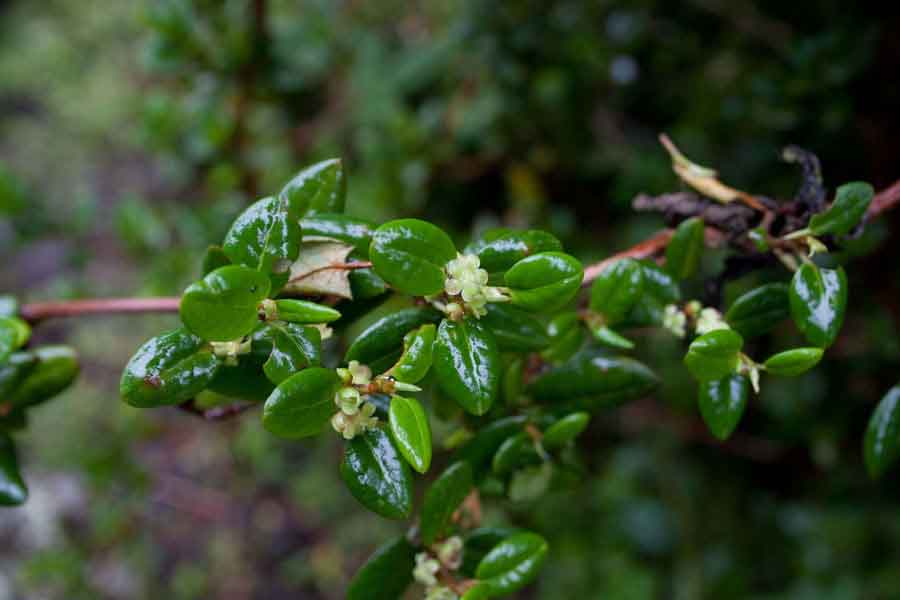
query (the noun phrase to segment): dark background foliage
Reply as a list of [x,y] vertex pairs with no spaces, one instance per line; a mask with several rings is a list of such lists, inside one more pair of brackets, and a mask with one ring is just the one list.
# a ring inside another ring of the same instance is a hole
[[[900,18],[875,4],[826,0],[796,2],[656,1],[437,0],[425,3],[312,0],[142,0],[138,2],[5,0],[0,12],[0,289],[39,298],[178,293],[197,275],[201,251],[249,201],[273,191],[299,167],[320,158],[342,156],[350,174],[349,213],[379,220],[404,215],[432,219],[463,237],[494,224],[547,227],[586,261],[632,244],[661,225],[660,218],[630,212],[633,195],[680,189],[655,135],[666,130],[693,159],[716,167],[735,186],[774,197],[789,198],[798,182],[796,169],[779,161],[780,147],[795,142],[819,154],[828,186],[863,178],[880,188],[900,176]],[[539,582],[523,598],[893,598],[900,595],[900,521],[894,477],[873,484],[865,475],[859,450],[866,420],[900,365],[897,250],[895,215],[872,226],[853,248],[850,313],[843,334],[820,368],[797,380],[769,381],[729,445],[713,443],[696,417],[694,390],[680,362],[682,347],[664,336],[639,339],[642,355],[667,382],[657,396],[596,417],[581,445],[591,476],[532,504],[492,501],[486,520],[529,525],[549,537],[553,553]],[[119,402],[116,389],[121,366],[147,334],[175,324],[175,317],[120,317],[41,326],[40,341],[68,339],[82,351],[84,374],[76,388],[38,411],[20,444],[33,495],[26,507],[0,512],[0,598],[339,598],[349,574],[395,527],[360,509],[337,480],[337,442],[285,443],[263,432],[254,413],[228,423],[208,424],[172,409],[140,413]],[[799,339],[787,328],[759,343],[761,354]],[[704,266],[712,275],[723,258],[711,252]],[[768,271],[752,275],[751,282],[786,276]],[[747,287],[729,284],[726,298]]]

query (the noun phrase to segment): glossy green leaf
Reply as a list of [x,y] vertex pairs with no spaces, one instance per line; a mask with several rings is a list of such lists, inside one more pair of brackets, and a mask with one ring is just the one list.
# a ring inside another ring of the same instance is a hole
[[834,202],[829,209],[812,217],[809,222],[809,228],[814,236],[831,235],[844,235],[850,232],[863,218],[874,196],[874,189],[870,184],[863,182],[853,182],[842,185],[837,189]]
[[634,348],[634,343],[609,327],[605,326],[600,326],[591,328],[591,332],[595,340],[603,345],[618,349],[626,350],[630,350]]
[[489,595],[480,597],[489,598],[514,593],[535,579],[547,556],[548,546],[545,538],[530,532],[520,532],[504,540],[488,553],[479,564],[475,574],[479,581],[478,586],[487,587]]
[[553,363],[560,363],[566,361],[580,350],[586,338],[585,329],[577,312],[573,311],[568,311],[555,315],[548,324],[547,331],[551,344],[540,354],[544,359]]
[[744,375],[732,374],[719,379],[701,382],[699,386],[698,401],[700,412],[711,433],[720,440],[724,440],[730,437],[740,420],[746,407],[749,394],[750,385],[748,379]]
[[377,274],[398,291],[415,296],[423,296],[435,294],[443,290],[446,276],[444,266],[456,257],[456,249],[450,237],[441,229],[427,222],[415,219],[403,219],[388,222],[376,229],[372,237],[369,255]]
[[693,217],[682,222],[676,229],[666,249],[666,259],[665,270],[677,279],[686,279],[691,277],[697,272],[704,249],[704,222],[698,217]]
[[790,309],[794,322],[810,343],[824,348],[830,346],[836,338],[842,325],[848,300],[848,287],[845,273],[842,267],[835,270],[820,268],[806,262],[797,270],[792,279],[790,289]]
[[317,367],[302,370],[280,383],[265,402],[262,420],[263,426],[270,432],[281,437],[290,438],[299,438],[315,435],[321,432],[337,410],[333,397],[342,383],[334,370]]
[[353,246],[356,251],[360,253],[362,259],[367,259],[372,233],[375,228],[374,224],[366,220],[337,213],[320,213],[307,216],[300,221],[304,239],[317,239],[322,238],[338,240]]
[[501,363],[496,342],[492,334],[475,319],[467,318],[460,321],[444,319],[439,326],[433,352],[433,364],[438,383],[443,391],[467,411],[476,415],[482,415],[492,406],[498,394]]
[[540,459],[532,439],[526,432],[520,432],[504,440],[498,448],[491,462],[491,467],[494,474],[501,477],[506,475],[515,469],[526,464],[539,463]]
[[31,331],[27,323],[16,317],[0,317],[0,365],[6,362],[13,351],[21,347],[28,341]]
[[501,392],[501,396],[505,405],[512,408],[518,404],[524,387],[524,360],[520,357],[514,357],[509,363],[504,370],[500,386]]
[[0,433],[0,506],[14,506],[23,504],[27,500],[28,491],[19,470],[15,447],[11,438],[6,433]]
[[624,319],[622,325],[632,327],[656,326],[661,324],[663,312],[666,305],[679,302],[681,298],[681,293],[677,283],[671,275],[652,262],[643,260],[638,262],[641,273],[641,292],[640,301],[635,304]]
[[869,421],[864,440],[864,455],[866,467],[871,477],[878,478],[895,463],[900,455],[900,385],[896,385],[889,390],[880,401]]
[[393,519],[409,518],[412,508],[412,476],[406,463],[401,457],[389,436],[379,428],[358,435],[347,443],[343,462],[340,467],[341,476],[354,497],[365,507],[386,518]]
[[313,324],[328,323],[336,320],[341,317],[341,313],[330,307],[309,301],[292,299],[280,299],[275,301],[276,311],[276,318],[285,321],[301,324]]
[[352,296],[354,300],[364,300],[374,298],[386,293],[389,289],[385,281],[375,273],[374,269],[369,268],[363,269],[355,269],[351,271],[348,277],[350,285]]
[[487,313],[480,319],[482,324],[494,334],[498,347],[502,351],[525,352],[534,352],[542,350],[549,345],[550,339],[543,324],[525,310],[506,303],[488,303],[486,307]]
[[261,324],[251,335],[251,345],[250,352],[239,356],[237,365],[229,365],[220,359],[220,365],[215,375],[209,383],[206,391],[227,397],[232,401],[237,400],[255,402],[264,402],[276,387],[265,374],[264,366],[271,356],[274,345],[272,339],[273,335],[271,329],[267,325]]
[[788,286],[782,283],[773,283],[760,286],[742,295],[733,302],[725,315],[725,319],[731,327],[747,339],[767,333],[790,315],[790,304]]
[[273,290],[277,291],[288,281],[292,264],[299,255],[301,239],[301,230],[299,225],[300,211],[297,206],[280,197],[267,197],[254,203],[238,216],[227,233],[223,245],[223,251],[232,263],[246,266],[259,271],[271,277]]
[[226,266],[215,270],[187,288],[181,300],[180,313],[183,322],[190,331],[204,339],[212,341],[233,341],[251,332],[258,322],[258,304],[267,297],[270,290],[270,279],[264,274],[244,266]]
[[386,374],[402,382],[414,384],[424,378],[430,369],[433,361],[433,348],[436,335],[436,326],[432,324],[426,324],[406,334],[403,342],[404,350],[399,359]]
[[344,209],[347,183],[341,159],[329,159],[315,164],[303,169],[283,187],[278,197],[287,201],[302,214],[327,213],[341,213]]
[[76,352],[71,347],[59,345],[37,347],[32,353],[36,360],[35,364],[8,399],[13,406],[20,407],[29,406],[43,402],[52,398],[72,385],[79,374],[79,364]]
[[554,450],[563,447],[581,434],[588,426],[590,419],[590,415],[585,412],[575,412],[564,417],[554,423],[543,432],[542,443],[545,449],[550,450]]
[[10,355],[8,359],[4,364],[0,364],[0,404],[6,403],[13,394],[19,387],[21,383],[37,364],[37,356],[32,352],[15,352]]
[[444,536],[449,525],[453,514],[472,490],[474,485],[472,468],[468,462],[462,461],[452,464],[432,483],[424,497],[420,527],[423,544],[430,545],[439,540]]
[[690,345],[684,360],[685,364],[696,380],[703,381],[718,380],[735,372],[739,364],[739,354],[743,345],[743,338],[736,332],[730,329],[719,329],[707,333],[696,338]]
[[615,324],[622,321],[641,296],[643,285],[643,271],[640,263],[634,259],[626,258],[615,262],[604,269],[592,284],[589,308],[593,311],[602,314],[607,324]]
[[218,268],[231,265],[232,263],[222,247],[217,245],[209,245],[205,253],[201,265],[201,271],[204,276]]
[[403,535],[379,548],[355,574],[348,587],[346,596],[347,600],[399,600],[413,580],[413,570],[415,566],[415,549]]
[[492,549],[505,539],[522,531],[522,530],[510,527],[494,527],[477,528],[467,533],[464,537],[463,563],[459,572],[473,579],[479,563]]
[[522,431],[527,419],[523,416],[512,416],[498,419],[478,429],[474,436],[459,450],[457,456],[459,460],[464,460],[471,465],[475,478],[479,480],[489,467],[493,457],[500,445],[509,437]]
[[427,472],[430,466],[432,455],[432,442],[431,431],[427,414],[421,404],[415,399],[394,395],[391,399],[389,411],[389,420],[390,430],[397,448],[410,465],[421,474]]
[[319,330],[314,327],[306,327],[291,323],[269,323],[273,347],[270,356],[262,368],[269,380],[276,384],[280,384],[294,374],[310,366],[318,366],[320,362],[321,342],[321,336]]
[[504,277],[505,284],[510,290],[510,296],[514,304],[533,311],[552,311],[561,308],[574,298],[580,287],[583,276],[583,269],[581,263],[570,255],[560,252],[543,252],[521,259],[507,271]]
[[807,371],[816,365],[821,359],[824,352],[822,348],[812,347],[806,348],[798,348],[782,352],[774,355],[764,362],[767,372],[773,375],[786,376],[797,376]]
[[182,328],[154,337],[141,346],[125,367],[120,383],[120,393],[126,402],[134,407],[144,408],[175,404],[187,401],[207,387],[215,375],[220,365],[219,359],[215,357],[203,340]]
[[595,350],[589,349],[581,352],[562,365],[551,369],[535,379],[527,389],[537,401],[551,403],[579,399],[587,408],[596,408],[613,406],[645,396],[658,386],[659,381],[655,374],[641,363],[629,358],[608,356]]
[[466,248],[466,254],[476,254],[480,260],[480,266],[491,274],[500,274],[512,267],[515,263],[529,256],[543,252],[558,252],[563,250],[562,245],[558,239],[548,232],[537,230],[530,230],[518,231],[506,229],[492,230],[485,233],[482,239]]
[[425,324],[439,322],[442,317],[441,313],[433,309],[424,307],[416,307],[397,311],[379,319],[373,323],[357,336],[345,354],[345,363],[354,360],[364,364],[370,364],[378,360],[402,351],[404,337],[411,331]]

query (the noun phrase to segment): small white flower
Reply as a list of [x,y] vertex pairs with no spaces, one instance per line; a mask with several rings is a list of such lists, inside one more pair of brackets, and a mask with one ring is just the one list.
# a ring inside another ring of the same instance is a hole
[[450,261],[445,267],[446,275],[444,290],[448,296],[461,298],[462,306],[457,302],[449,302],[443,311],[453,319],[459,319],[466,311],[478,318],[486,313],[486,303],[491,302],[504,302],[510,300],[499,287],[488,286],[489,276],[486,270],[480,268],[480,259],[475,255],[466,255],[458,254],[456,258]]
[[444,566],[451,570],[457,570],[461,565],[463,545],[462,539],[458,536],[452,536],[442,543],[438,550],[438,559]]
[[713,308],[708,307],[702,309],[699,314],[696,324],[696,331],[697,335],[703,335],[711,331],[730,328],[723,318],[720,312]]
[[434,587],[437,583],[436,575],[440,569],[439,562],[423,551],[415,556],[416,565],[413,571],[414,580],[428,587]]
[[357,361],[354,360],[349,362],[348,369],[352,378],[352,383],[355,385],[366,385],[371,381],[372,375],[371,369],[366,365],[361,364]]
[[677,337],[682,338],[686,336],[686,316],[675,304],[669,304],[664,308],[663,321],[663,327],[668,330]]

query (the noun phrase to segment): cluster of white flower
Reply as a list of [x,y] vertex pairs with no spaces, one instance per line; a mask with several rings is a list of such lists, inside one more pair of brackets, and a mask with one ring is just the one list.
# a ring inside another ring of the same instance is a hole
[[218,357],[224,359],[224,363],[229,366],[234,366],[238,365],[238,356],[251,352],[251,341],[249,337],[245,337],[237,340],[225,342],[211,342],[211,346],[214,354]]
[[437,576],[443,566],[452,571],[458,569],[461,565],[461,561],[463,545],[461,538],[454,536],[447,539],[437,550],[437,558],[426,552],[418,553],[415,558],[416,562],[413,572],[414,579],[426,588],[426,600],[458,600],[458,595],[450,588],[439,584]]
[[489,276],[486,270],[480,268],[480,261],[477,256],[458,254],[456,259],[451,260],[445,267],[447,275],[445,282],[445,291],[448,296],[461,296],[462,304],[454,302],[448,303],[445,310],[449,314],[461,314],[466,310],[476,317],[480,317],[486,314],[486,304],[490,302],[505,302],[510,300],[500,288],[488,285]]
[[707,307],[700,310],[696,323],[696,334],[701,335],[719,329],[730,329],[729,325],[727,324],[718,310],[710,307]]
[[370,368],[355,361],[351,361],[346,369],[337,370],[345,385],[339,388],[334,397],[335,403],[339,410],[332,418],[331,423],[333,428],[346,439],[351,439],[357,435],[376,426],[378,419],[374,415],[376,406],[365,401],[362,393],[355,386],[367,385],[371,380],[372,374]]
[[689,314],[694,320],[694,333],[699,336],[718,329],[726,329],[730,328],[718,310],[710,307],[702,307],[701,303],[695,300],[687,303],[683,310],[674,304],[669,304],[664,308],[663,317],[663,327],[677,337],[682,338],[686,336]]
[[664,307],[663,320],[663,327],[668,330],[677,337],[684,338],[686,334],[686,328],[687,318],[683,311],[677,305],[670,304]]

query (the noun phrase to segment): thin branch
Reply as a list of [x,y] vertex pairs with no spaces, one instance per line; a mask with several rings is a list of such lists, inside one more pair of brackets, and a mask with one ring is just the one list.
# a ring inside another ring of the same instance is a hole
[[900,203],[900,180],[896,180],[892,185],[876,194],[870,205],[866,215],[866,220],[869,221],[894,208]]
[[64,318],[91,315],[125,314],[144,313],[170,313],[179,311],[180,297],[160,297],[158,298],[115,298],[62,301],[39,302],[22,305],[20,309],[20,317],[29,323],[35,324],[44,320],[54,318]]

